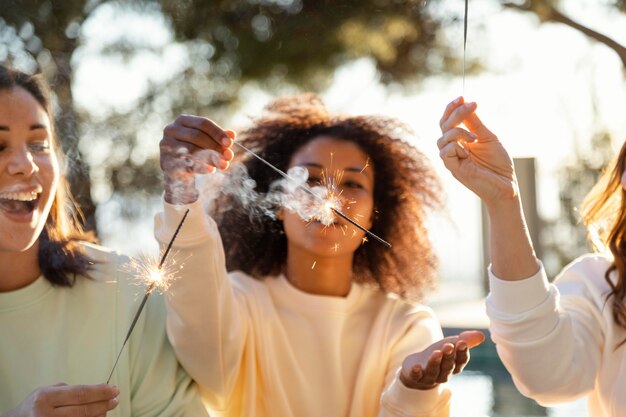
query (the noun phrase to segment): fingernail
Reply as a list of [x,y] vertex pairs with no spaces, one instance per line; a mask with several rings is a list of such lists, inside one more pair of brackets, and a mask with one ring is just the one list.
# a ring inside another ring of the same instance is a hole
[[461,96],[457,97],[457,98],[453,100],[453,104],[457,104],[462,100],[462,96]]
[[466,103],[465,106],[469,109],[476,108],[477,104],[476,102],[469,102],[471,103]]
[[232,139],[228,137],[223,137],[221,141],[222,145],[227,147],[230,146],[231,142]]
[[459,343],[458,349],[459,351],[464,352],[468,349],[468,345],[464,343],[460,344]]
[[120,394],[120,390],[119,387],[115,386],[114,387],[113,385],[112,390],[114,394],[114,396],[116,396]]
[[469,136],[475,139],[476,137],[477,139],[478,135],[472,132],[469,132]]

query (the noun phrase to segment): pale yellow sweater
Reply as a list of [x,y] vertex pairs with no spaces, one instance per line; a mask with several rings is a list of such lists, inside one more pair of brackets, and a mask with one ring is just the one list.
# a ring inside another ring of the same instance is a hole
[[399,380],[396,373],[407,354],[420,351],[442,337],[441,329],[431,310],[423,306],[413,306],[375,290],[353,284],[348,297],[317,296],[298,291],[282,276],[258,281],[242,273],[226,274],[222,245],[215,223],[205,215],[199,203],[177,208],[166,204],[165,213],[156,217],[156,237],[165,245],[187,207],[192,209],[175,243],[174,253],[183,265],[180,276],[167,293],[168,317],[168,333],[180,361],[201,386],[201,391],[214,416],[245,417],[305,417],[448,416],[450,394],[442,387],[427,391],[408,389]]
[[[54,287],[42,277],[30,285],[17,291],[0,293],[0,416],[14,408],[37,388],[63,382],[69,384],[98,384],[106,381],[145,290],[124,271],[125,258],[101,247],[86,245],[88,255],[96,261],[91,280],[80,276],[73,288]],[[195,386],[177,361],[165,334],[165,310],[161,296],[153,294],[147,304],[122,355],[111,382],[120,388],[119,403],[116,409],[108,413],[107,417],[132,416],[207,416]]]

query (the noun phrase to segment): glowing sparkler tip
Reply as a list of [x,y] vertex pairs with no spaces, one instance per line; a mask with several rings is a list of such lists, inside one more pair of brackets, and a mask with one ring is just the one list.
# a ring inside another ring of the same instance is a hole
[[151,269],[149,272],[149,277],[150,281],[158,283],[162,281],[164,277],[163,276],[160,270],[156,269]]

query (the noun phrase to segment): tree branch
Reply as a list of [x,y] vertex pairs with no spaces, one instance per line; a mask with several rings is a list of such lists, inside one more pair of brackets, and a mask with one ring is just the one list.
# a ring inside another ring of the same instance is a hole
[[508,2],[504,2],[502,7],[510,8],[523,11],[532,12],[538,15],[541,21],[555,22],[564,24],[583,33],[585,35],[607,46],[616,52],[620,59],[625,70],[626,68],[626,48],[615,40],[607,36],[589,28],[577,22],[565,15],[555,8],[542,2],[540,11],[535,9],[530,5],[524,5]]

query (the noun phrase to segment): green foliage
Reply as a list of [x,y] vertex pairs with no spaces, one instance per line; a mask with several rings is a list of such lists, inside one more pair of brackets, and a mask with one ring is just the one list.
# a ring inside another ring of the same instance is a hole
[[351,59],[366,56],[374,59],[384,81],[404,81],[425,75],[433,71],[429,55],[434,54],[449,58],[450,52],[442,45],[438,44],[436,35],[442,24],[432,16],[427,2],[411,0],[315,0],[240,0],[207,2],[202,0],[161,0],[162,8],[170,18],[178,40],[204,40],[212,45],[210,60],[227,62],[239,71],[243,80],[267,78],[278,69],[288,81],[304,86],[319,76],[329,76],[337,66]]

